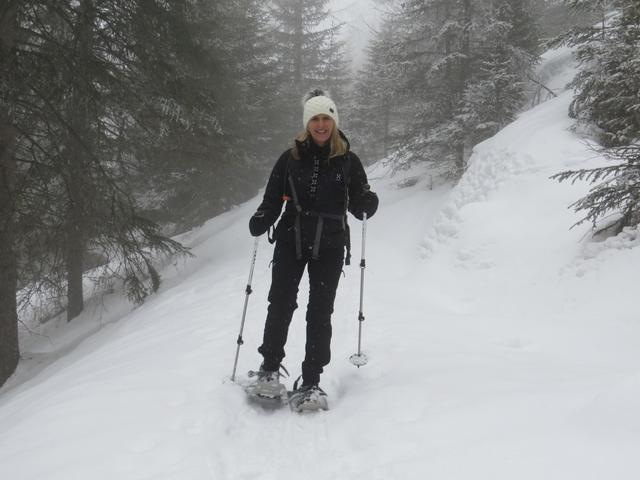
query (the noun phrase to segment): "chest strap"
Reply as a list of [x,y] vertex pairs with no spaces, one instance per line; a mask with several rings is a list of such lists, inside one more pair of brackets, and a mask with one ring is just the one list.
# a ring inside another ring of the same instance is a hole
[[[324,219],[328,219],[341,221],[343,229],[346,231],[346,214],[340,215],[321,212],[303,210],[299,202],[296,190],[292,176],[289,173],[288,179],[295,208],[296,208],[296,214],[294,222],[295,243],[296,251],[296,256],[298,260],[302,259],[301,219],[302,216],[310,216],[318,218],[316,226],[315,236],[312,251],[312,259],[317,260],[319,257],[320,242],[324,225]],[[347,231],[347,255],[345,261],[346,266],[350,264],[350,243]]]

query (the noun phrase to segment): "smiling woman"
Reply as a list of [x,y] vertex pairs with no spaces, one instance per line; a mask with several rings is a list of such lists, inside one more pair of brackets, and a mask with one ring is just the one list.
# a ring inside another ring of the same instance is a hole
[[329,158],[345,155],[348,149],[346,139],[341,138],[340,132],[338,128],[339,120],[337,108],[335,104],[322,90],[316,89],[303,97],[303,126],[306,128],[296,137],[296,141],[292,150],[292,155],[296,160],[300,159],[299,144],[304,144],[311,138],[316,145],[324,147],[328,141],[330,145]]
[[373,216],[379,203],[376,194],[370,191],[365,171],[358,157],[350,151],[347,139],[338,128],[339,122],[338,110],[333,100],[320,90],[314,90],[304,97],[303,122],[305,130],[297,136],[294,147],[284,152],[273,169],[261,205],[251,219],[249,225],[251,235],[258,236],[264,234],[278,218],[286,200],[286,206],[274,234],[275,246],[269,304],[262,345],[259,350],[265,360],[257,373],[257,381],[247,389],[253,398],[279,399],[283,394],[279,371],[285,353],[284,349],[293,312],[297,307],[298,286],[306,267],[309,275],[310,292],[306,318],[307,325],[306,354],[302,366],[302,385],[298,390],[295,383],[290,405],[296,411],[328,409],[326,393],[319,387],[320,375],[329,363],[332,331],[331,320],[336,292],[343,264],[349,264],[350,250],[347,210],[359,219]]
[[308,129],[312,137],[314,142],[320,146],[324,146],[331,136],[334,128],[334,123],[332,118],[326,115],[322,114],[313,117],[309,122]]

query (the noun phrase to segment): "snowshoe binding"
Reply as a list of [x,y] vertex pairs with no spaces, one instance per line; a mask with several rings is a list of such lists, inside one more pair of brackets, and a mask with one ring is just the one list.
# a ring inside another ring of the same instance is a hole
[[[258,371],[250,371],[248,374],[249,377],[256,377],[256,380],[245,388],[249,401],[256,403],[266,408],[277,408],[282,406],[287,400],[287,387],[280,382],[280,377],[284,376],[279,370],[273,371],[265,370],[262,365]],[[287,370],[282,366],[279,367],[288,375]]]
[[299,388],[294,387],[294,391],[289,393],[289,404],[292,411],[299,413],[308,412],[312,412],[320,410],[328,410],[328,403],[327,394],[317,385],[303,385]]

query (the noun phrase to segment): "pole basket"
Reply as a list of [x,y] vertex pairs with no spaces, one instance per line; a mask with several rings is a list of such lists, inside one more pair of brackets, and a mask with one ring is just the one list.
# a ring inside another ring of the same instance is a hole
[[368,357],[363,353],[358,353],[360,354],[355,354],[350,357],[349,360],[352,364],[358,367],[358,368],[367,364],[368,362]]

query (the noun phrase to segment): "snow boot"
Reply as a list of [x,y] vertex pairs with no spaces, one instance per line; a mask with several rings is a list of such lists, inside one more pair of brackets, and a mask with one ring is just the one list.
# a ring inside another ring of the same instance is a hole
[[[250,400],[254,400],[265,405],[269,405],[276,406],[286,400],[287,394],[286,386],[280,382],[280,377],[284,375],[277,370],[273,371],[265,370],[262,365],[257,372],[253,371],[249,371],[249,377],[257,377],[253,383],[244,388]],[[281,366],[284,372],[287,372],[285,368]]]
[[328,403],[327,394],[317,385],[303,385],[298,389],[296,389],[289,394],[289,404],[292,411],[300,413],[303,412],[309,412],[321,410],[328,410]]

